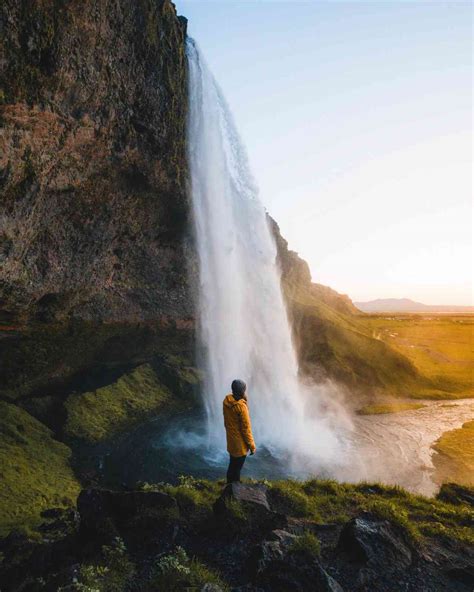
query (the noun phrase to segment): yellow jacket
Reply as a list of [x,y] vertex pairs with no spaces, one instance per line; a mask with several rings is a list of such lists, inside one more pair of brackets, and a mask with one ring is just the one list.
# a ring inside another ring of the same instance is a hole
[[256,449],[252,433],[251,424],[247,403],[245,399],[236,400],[232,394],[228,394],[223,401],[223,406],[224,422],[226,430],[227,446],[227,450],[231,456],[237,457],[246,455],[249,449],[252,453]]

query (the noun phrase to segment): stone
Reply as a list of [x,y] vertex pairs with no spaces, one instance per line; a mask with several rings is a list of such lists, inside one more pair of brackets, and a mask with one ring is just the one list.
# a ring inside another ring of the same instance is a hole
[[90,537],[93,533],[102,538],[110,539],[117,535],[121,528],[137,517],[143,520],[148,521],[156,527],[156,521],[149,518],[153,515],[163,511],[178,514],[178,507],[175,498],[162,492],[154,491],[147,492],[139,491],[121,492],[98,489],[84,489],[79,495],[77,505],[80,518],[80,532]]
[[401,528],[387,520],[383,520],[368,513],[364,513],[347,522],[341,532],[337,546],[338,550],[343,552],[353,561],[377,570],[388,572],[404,569],[411,565],[413,558],[411,546]]
[[256,584],[274,592],[306,592],[310,590],[313,592],[343,592],[343,589],[336,580],[327,573],[321,564],[318,559],[301,552],[294,552],[284,555],[283,559],[274,560],[268,562],[264,570],[257,575]]
[[[228,526],[231,532],[237,526],[246,530],[259,530],[263,533],[286,525],[286,516],[273,511],[270,507],[267,495],[268,488],[262,484],[245,484],[236,482],[227,485],[220,496],[213,505],[213,510],[216,517],[224,527]],[[236,513],[234,504],[238,504],[239,512]]]

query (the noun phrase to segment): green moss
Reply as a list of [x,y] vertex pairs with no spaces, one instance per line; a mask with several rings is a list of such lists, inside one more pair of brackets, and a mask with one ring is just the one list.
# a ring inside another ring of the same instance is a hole
[[2,485],[0,489],[0,531],[4,532],[20,525],[34,525],[38,523],[40,512],[49,507],[66,507],[74,504],[80,487],[69,464],[71,452],[67,446],[55,440],[50,430],[23,410],[12,404],[0,402],[0,477]]
[[158,412],[176,405],[173,395],[158,379],[155,372],[149,364],[145,364],[124,375],[114,383],[91,392],[70,395],[65,402],[67,417],[64,428],[64,434],[69,438],[77,439],[91,443],[95,443],[110,437],[119,431],[129,426],[153,412]]
[[297,537],[297,538],[292,544],[290,548],[290,552],[302,552],[312,557],[319,557],[321,552],[321,546],[320,542],[313,532],[305,531],[302,535]]

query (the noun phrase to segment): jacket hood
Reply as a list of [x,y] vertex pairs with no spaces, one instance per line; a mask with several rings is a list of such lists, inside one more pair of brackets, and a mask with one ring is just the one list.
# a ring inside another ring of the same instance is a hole
[[243,400],[245,403],[245,399],[242,399],[236,400],[232,394],[229,394],[225,397],[224,402],[224,406],[229,407],[235,407],[233,406],[240,404]]

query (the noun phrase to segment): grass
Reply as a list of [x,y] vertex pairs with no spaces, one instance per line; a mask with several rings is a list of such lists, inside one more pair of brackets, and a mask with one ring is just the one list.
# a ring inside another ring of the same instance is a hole
[[321,381],[329,378],[349,387],[352,393],[357,392],[372,396],[375,401],[388,394],[392,397],[407,398],[453,399],[474,396],[473,384],[474,358],[471,345],[474,315],[441,315],[393,314],[389,315],[357,313],[344,297],[332,291],[325,296],[321,291],[324,287],[316,284],[310,285],[296,277],[285,280],[284,289],[293,326],[302,371]]
[[119,431],[154,412],[162,411],[164,407],[170,407],[176,404],[176,399],[172,394],[159,380],[150,365],[144,364],[121,377],[115,382],[91,392],[70,395],[65,403],[67,417],[64,428],[65,437],[76,439],[90,443],[96,443],[113,435]]
[[400,412],[410,410],[414,410],[426,407],[426,405],[418,403],[408,402],[397,402],[395,403],[379,404],[367,405],[359,409],[357,412],[360,415],[365,415],[384,414]]
[[418,372],[432,382],[433,388],[414,394],[422,397],[447,398],[446,393],[452,398],[474,397],[473,379],[474,367],[474,357],[472,349],[472,337],[474,325],[474,315],[440,315],[394,314],[388,315],[372,314],[360,317],[360,321],[371,333],[373,337],[388,344],[391,348],[406,357],[416,368]]
[[286,288],[287,296],[295,334],[295,342],[298,352],[302,371],[313,376],[318,380],[329,378],[347,386],[354,392],[359,392],[376,398],[388,394],[397,397],[410,397],[416,392],[425,392],[431,388],[431,382],[423,376],[406,356],[392,348],[390,344],[375,338],[362,316],[341,311],[321,301],[310,290]]
[[[264,481],[269,489],[268,495],[271,506],[275,511],[294,517],[307,520],[309,524],[335,523],[342,524],[361,512],[366,511],[397,524],[409,540],[416,544],[439,536],[452,543],[459,542],[474,544],[474,510],[466,504],[454,504],[438,499],[410,493],[401,487],[363,482],[357,484],[343,483],[326,479],[311,479],[304,481],[287,479],[274,481]],[[182,478],[179,485],[158,484],[147,487],[164,491],[176,497],[181,508],[190,502],[186,516],[192,521],[194,513],[200,513],[202,517],[206,517],[200,524],[208,525],[212,519],[212,504],[221,492],[223,481],[209,481],[204,479]],[[235,519],[241,527],[248,525],[239,505],[235,504]]]
[[356,484],[342,483],[331,480],[312,479],[307,481],[286,480],[271,482],[270,496],[274,508],[290,515],[303,517],[314,523],[332,522],[342,524],[362,511],[372,512],[384,519],[388,519],[397,524],[411,541],[420,541],[434,537],[441,536],[450,541],[474,544],[474,511],[466,505],[455,505],[435,499],[413,494],[397,486],[387,486],[375,483],[360,483]]
[[305,531],[302,535],[298,536],[292,544],[290,548],[290,552],[302,552],[312,557],[319,557],[321,553],[321,546],[320,542],[314,533],[309,531]]
[[0,401],[0,533],[4,533],[14,527],[21,525],[32,528],[39,523],[41,511],[51,507],[65,507],[74,505],[80,486],[74,475],[69,463],[71,452],[67,446],[54,439],[50,430],[23,410],[12,404]]
[[464,423],[461,428],[445,432],[433,447],[438,454],[434,455],[433,460],[436,470],[435,475],[435,479],[440,483],[444,481],[454,481],[458,483],[470,486],[474,486],[474,420]]

